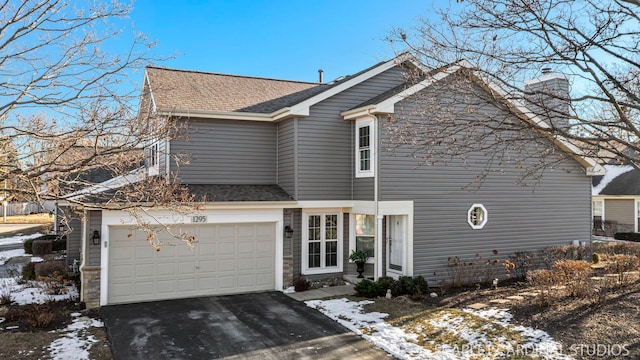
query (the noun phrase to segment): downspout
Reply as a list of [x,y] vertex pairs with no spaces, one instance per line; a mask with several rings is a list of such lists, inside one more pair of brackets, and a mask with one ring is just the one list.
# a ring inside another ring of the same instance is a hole
[[374,154],[375,158],[374,173],[374,198],[375,208],[376,228],[376,232],[378,240],[376,243],[377,247],[376,252],[376,262],[374,270],[374,279],[376,280],[383,275],[383,246],[384,238],[382,222],[383,217],[379,212],[379,167],[380,163],[379,158],[379,149],[380,145],[379,138],[379,133],[378,118],[375,114],[374,117],[374,139],[375,143]]
[[79,267],[80,276],[81,280],[80,299],[81,303],[85,301],[84,290],[84,268],[86,264],[87,255],[86,253],[88,250],[86,246],[87,234],[88,213],[85,208],[83,211],[83,217],[81,233],[81,263]]

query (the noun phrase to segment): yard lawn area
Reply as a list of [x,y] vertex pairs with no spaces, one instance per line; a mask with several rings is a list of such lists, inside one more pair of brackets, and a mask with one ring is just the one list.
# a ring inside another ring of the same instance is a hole
[[[493,289],[469,289],[437,298],[424,298],[413,301],[406,297],[366,299],[358,297],[327,300],[308,301],[307,305],[319,310],[400,359],[629,359],[640,359],[640,282],[626,288],[612,289],[603,303],[593,304],[585,300],[568,298],[559,301],[552,307],[541,307],[533,296],[507,302],[501,304],[490,300],[500,300],[532,290],[519,283]],[[487,307],[474,311],[468,306],[483,302]]]
[[[7,216],[6,224],[42,224],[53,223],[54,217],[46,213],[41,213],[39,214],[19,215],[11,216]],[[0,223],[5,223],[3,217],[0,217]]]

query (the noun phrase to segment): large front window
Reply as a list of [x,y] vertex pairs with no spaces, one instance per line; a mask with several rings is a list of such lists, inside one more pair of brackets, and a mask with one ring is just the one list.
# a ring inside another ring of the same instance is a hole
[[336,213],[326,213],[322,214],[306,214],[306,241],[303,245],[304,273],[315,273],[341,271],[341,229],[340,214]]
[[355,238],[356,242],[355,246],[355,250],[359,250],[366,251],[369,257],[375,257],[375,248],[374,244],[375,236],[375,215],[355,214]]
[[356,121],[356,137],[355,142],[356,146],[355,150],[356,158],[356,177],[372,177],[374,173],[374,121],[370,117],[365,119],[360,119]]

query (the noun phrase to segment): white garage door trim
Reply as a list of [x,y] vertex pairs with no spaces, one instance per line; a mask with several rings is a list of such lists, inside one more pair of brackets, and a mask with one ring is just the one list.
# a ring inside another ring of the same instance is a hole
[[[207,224],[244,223],[259,223],[270,222],[275,224],[275,247],[274,251],[275,257],[274,261],[275,265],[275,270],[274,274],[275,280],[275,286],[274,290],[282,290],[283,248],[283,213],[281,208],[278,209],[242,210],[209,210],[198,212],[198,215],[202,215],[206,216]],[[107,305],[109,297],[108,295],[109,275],[109,232],[110,226],[134,225],[135,223],[128,213],[121,211],[103,211],[102,226],[102,233],[101,258],[100,305]],[[173,214],[167,211],[153,211],[147,220],[150,221],[161,221],[165,224],[189,224],[192,217]]]

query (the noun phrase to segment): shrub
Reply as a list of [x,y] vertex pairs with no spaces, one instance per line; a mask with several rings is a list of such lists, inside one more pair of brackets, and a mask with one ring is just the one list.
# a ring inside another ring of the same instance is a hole
[[57,251],[62,251],[67,249],[67,243],[66,239],[62,238],[64,239],[59,239],[52,241],[52,251],[56,252]]
[[540,252],[540,256],[547,269],[551,269],[557,261],[566,260],[589,260],[591,257],[591,246],[585,246],[565,245],[563,246],[553,246],[544,248]]
[[527,282],[538,291],[537,299],[540,306],[550,306],[554,304],[559,295],[556,285],[556,277],[552,270],[544,269],[529,271],[527,275]]
[[294,278],[293,282],[295,291],[298,292],[309,290],[311,286],[311,282],[307,279],[305,277],[299,276],[295,278]]
[[53,261],[46,261],[35,263],[35,278],[46,277],[50,277],[55,274],[59,274],[66,275],[66,266],[64,260],[57,260]]
[[410,295],[423,295],[428,293],[428,285],[426,280],[421,276],[415,278],[408,276],[402,276],[392,284],[391,289],[393,296]]
[[26,263],[22,269],[22,279],[25,281],[34,280],[36,279],[35,268],[35,263]]
[[605,271],[610,274],[617,274],[620,285],[627,285],[632,282],[637,279],[631,276],[627,277],[627,273],[632,271],[636,271],[640,269],[640,258],[634,255],[616,254],[608,257],[607,262],[605,267]]
[[385,295],[387,289],[383,289],[379,283],[364,279],[355,285],[354,288],[356,291],[358,296],[366,297],[368,298],[372,298]]
[[632,232],[619,232],[614,234],[614,238],[618,240],[623,240],[635,242],[640,242],[640,233]]
[[37,240],[33,242],[32,247],[32,252],[34,256],[41,256],[46,255],[52,253],[52,241],[50,240]]
[[601,260],[601,256],[597,253],[594,252],[592,255],[592,261],[594,264],[598,264]]
[[382,295],[386,295],[386,291],[392,287],[395,281],[392,277],[381,277],[379,278],[378,278],[377,282],[382,289],[384,294]]
[[33,327],[38,329],[45,328],[50,324],[53,319],[53,312],[44,305],[34,304],[30,304],[26,310],[28,323]]
[[33,254],[32,249],[32,245],[35,240],[36,239],[28,239],[23,242],[23,246],[26,254]]
[[594,251],[597,251],[601,255],[605,255],[609,256],[618,254],[633,255],[640,257],[640,244],[634,243],[610,242],[612,243],[597,243],[593,245]]
[[513,265],[514,263],[514,270],[517,279],[524,280],[527,278],[527,272],[536,268],[535,259],[535,254],[529,251],[517,251],[509,257]]
[[10,283],[1,280],[0,278],[0,305],[7,305],[11,303],[12,302],[11,291],[12,289]]
[[552,270],[559,284],[565,286],[569,296],[579,297],[583,297],[589,294],[591,288],[590,285],[590,279],[592,270],[589,262],[581,260],[559,260],[553,266]]

